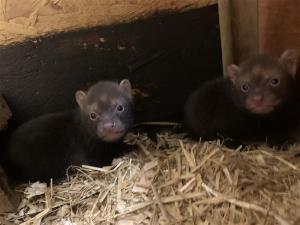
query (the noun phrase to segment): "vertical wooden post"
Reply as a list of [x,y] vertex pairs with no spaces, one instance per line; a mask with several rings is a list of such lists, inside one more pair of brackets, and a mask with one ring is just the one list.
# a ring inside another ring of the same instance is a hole
[[219,18],[220,29],[221,39],[222,56],[223,68],[223,73],[225,73],[227,65],[232,63],[234,62],[232,37],[231,14],[231,0],[218,0]]
[[223,68],[225,73],[225,68],[227,64],[234,63],[239,63],[247,58],[252,55],[257,54],[258,50],[258,13],[257,0],[218,0],[219,8],[219,18],[221,38],[222,52]]

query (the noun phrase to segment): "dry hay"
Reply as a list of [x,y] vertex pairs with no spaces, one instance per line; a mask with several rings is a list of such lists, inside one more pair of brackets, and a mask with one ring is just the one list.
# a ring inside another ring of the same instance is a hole
[[211,142],[197,143],[176,135],[170,135],[166,134],[158,134],[157,144],[144,135],[132,135],[131,139],[138,145],[137,151],[128,156],[115,160],[112,167],[100,168],[87,167],[76,168],[77,173],[61,184],[47,187],[43,184],[36,183],[26,187],[25,192],[25,197],[16,215],[9,214],[7,218],[19,224],[62,224],[66,225],[93,224],[110,224],[123,225],[146,224],[203,224],[207,225],[240,224],[272,225],[277,224],[285,225],[300,224],[300,160],[295,155],[295,147],[285,152],[278,152],[264,146],[252,151],[235,151],[227,149],[218,142]]

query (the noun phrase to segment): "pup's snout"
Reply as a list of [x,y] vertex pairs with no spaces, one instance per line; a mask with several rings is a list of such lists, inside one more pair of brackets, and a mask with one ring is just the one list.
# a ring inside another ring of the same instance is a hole
[[123,131],[125,128],[121,121],[116,120],[114,121],[108,121],[103,124],[104,131],[105,130],[115,132],[123,132]]
[[103,127],[106,129],[111,129],[116,127],[116,123],[114,122],[108,122],[104,123]]

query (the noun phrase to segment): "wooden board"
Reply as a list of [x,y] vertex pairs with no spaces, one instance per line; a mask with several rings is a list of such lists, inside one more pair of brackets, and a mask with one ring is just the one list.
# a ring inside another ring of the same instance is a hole
[[299,15],[300,2],[292,0],[265,0],[261,1],[253,0],[219,0],[220,23],[221,29],[222,51],[224,66],[235,61],[237,63],[251,55],[258,53],[265,53],[278,56],[287,48],[292,48],[296,49],[300,52],[300,13]]
[[233,48],[234,53],[235,63],[239,63],[247,58],[252,55],[257,54],[258,50],[258,17],[257,4],[257,0],[242,0],[244,1],[236,0],[232,0],[232,9],[233,43],[234,43]]
[[220,0],[218,1],[219,19],[220,26],[221,42],[222,52],[223,72],[225,73],[227,65],[232,63],[234,62],[233,49],[232,24],[231,26],[231,6],[230,1],[232,0]]
[[22,41],[27,38],[32,38],[51,33],[98,26],[105,26],[119,23],[123,23],[145,18],[159,12],[170,11],[181,12],[215,4],[218,0],[186,0],[182,1],[170,0],[26,0],[26,2],[18,0],[0,0],[0,44],[5,45],[14,42]]
[[258,21],[257,0],[219,0],[219,5],[221,32],[222,50],[223,58],[223,62],[224,70],[227,64],[234,63],[239,63],[244,60],[248,57],[257,53],[258,51]]
[[263,1],[259,1],[258,5],[259,15],[259,51],[275,55],[280,55],[285,49],[289,48],[293,48],[297,49],[300,54],[300,16],[299,12],[300,6],[300,1],[288,0],[265,0]]

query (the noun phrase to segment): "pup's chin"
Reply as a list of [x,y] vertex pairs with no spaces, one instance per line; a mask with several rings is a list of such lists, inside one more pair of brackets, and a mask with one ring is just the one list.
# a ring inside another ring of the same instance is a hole
[[272,113],[280,104],[281,101],[279,99],[275,100],[266,100],[260,103],[252,102],[250,98],[246,103],[245,105],[246,109],[250,111],[251,113],[260,115],[264,115]]
[[97,135],[101,138],[100,139],[106,142],[114,142],[119,140],[123,138],[125,134],[123,131],[104,131]]
[[261,105],[259,106],[251,107],[247,107],[248,110],[252,113],[260,115],[264,115],[272,113],[274,110],[275,106],[271,105]]

